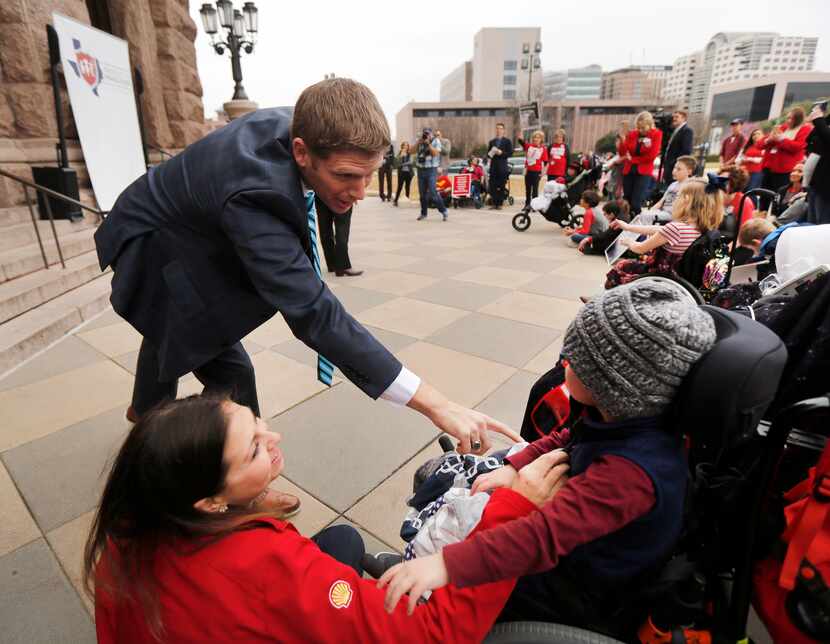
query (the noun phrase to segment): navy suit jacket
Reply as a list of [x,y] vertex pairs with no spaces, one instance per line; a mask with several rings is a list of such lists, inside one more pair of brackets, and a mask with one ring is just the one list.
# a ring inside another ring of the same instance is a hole
[[94,236],[101,268],[114,267],[111,299],[114,309],[158,349],[161,381],[177,378],[207,362],[280,311],[295,336],[330,360],[366,394],[376,398],[396,379],[402,365],[350,315],[314,271],[310,258],[311,246],[300,174],[291,154],[290,135],[292,108],[273,108],[253,112],[204,137],[167,162],[153,168],[126,188]]
[[666,184],[670,184],[673,180],[672,175],[672,171],[677,159],[681,156],[692,154],[693,148],[694,130],[686,123],[670,141],[666,150],[663,174],[663,180]]

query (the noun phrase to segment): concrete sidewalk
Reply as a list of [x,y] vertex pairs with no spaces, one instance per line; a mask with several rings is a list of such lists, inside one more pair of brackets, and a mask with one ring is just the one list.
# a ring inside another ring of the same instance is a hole
[[[371,198],[355,210],[350,251],[354,265],[367,271],[361,278],[326,278],[343,304],[410,368],[455,400],[519,427],[529,388],[556,361],[563,331],[580,306],[578,296],[599,292],[606,267],[603,257],[583,257],[567,246],[559,228],[535,216],[528,232],[514,232],[509,221],[516,210],[452,210],[446,224],[434,210],[426,221],[416,222],[416,205],[402,202],[399,209]],[[129,399],[140,336],[109,309],[0,381],[0,407],[4,421],[0,434],[0,614],[3,642],[94,642],[93,608],[80,589],[82,548],[108,463],[129,428],[123,416]],[[347,381],[339,380],[330,390],[315,380],[315,354],[295,339],[279,315],[244,340],[255,366],[263,415],[282,436],[286,459],[285,474],[274,485],[301,496],[304,508],[294,523],[307,536],[334,522],[349,522],[362,530],[369,551],[402,549],[398,533],[415,468],[439,451],[436,429],[418,414],[369,399]],[[180,382],[180,396],[201,391],[190,375]]]

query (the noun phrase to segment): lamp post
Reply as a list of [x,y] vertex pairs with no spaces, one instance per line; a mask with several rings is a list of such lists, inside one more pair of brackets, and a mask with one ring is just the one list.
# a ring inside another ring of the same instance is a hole
[[[534,69],[538,70],[541,69],[541,60],[542,42],[536,41],[531,49],[531,43],[523,43],[521,69],[528,71],[528,88],[527,99],[529,105],[531,101],[532,85],[532,78]],[[526,137],[530,137],[530,115],[527,116],[528,128],[523,128]],[[537,105],[535,109],[536,111],[536,117],[541,123],[541,106]]]
[[[223,55],[226,50],[230,53],[232,74],[235,85],[233,98],[223,106],[230,120],[257,109],[257,104],[249,99],[242,84],[241,56],[243,51],[249,55],[254,51],[258,29],[258,9],[253,2],[245,2],[242,11],[235,9],[232,0],[216,0],[216,8],[209,4],[203,4],[200,10],[200,14],[205,32],[210,36],[212,46],[217,54]],[[226,31],[225,41],[221,36],[217,37],[220,28]]]
[[527,70],[529,75],[528,80],[528,103],[531,99],[532,78],[533,70],[541,68],[541,61],[540,54],[542,50],[542,43],[537,41],[534,45],[532,52],[530,43],[523,43],[523,56],[521,66],[521,70]]

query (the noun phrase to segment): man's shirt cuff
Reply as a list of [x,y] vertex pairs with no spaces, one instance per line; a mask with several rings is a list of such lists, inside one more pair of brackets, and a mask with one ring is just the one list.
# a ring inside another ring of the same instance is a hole
[[396,378],[390,386],[381,394],[381,398],[394,404],[402,406],[408,404],[420,385],[421,379],[415,374],[402,365],[401,370]]

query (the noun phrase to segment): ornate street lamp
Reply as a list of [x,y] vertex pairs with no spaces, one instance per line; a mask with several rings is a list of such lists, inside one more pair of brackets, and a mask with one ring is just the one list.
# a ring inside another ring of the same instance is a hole
[[[203,4],[200,10],[204,31],[210,36],[212,45],[217,54],[223,55],[227,49],[231,57],[233,79],[235,83],[235,87],[232,101],[241,101],[250,102],[242,84],[241,57],[242,50],[251,55],[255,47],[258,30],[258,10],[253,2],[245,2],[241,12],[235,9],[231,0],[216,0],[216,8],[208,4]],[[220,27],[226,31],[225,40],[221,40],[221,35],[217,40],[217,36]]]

